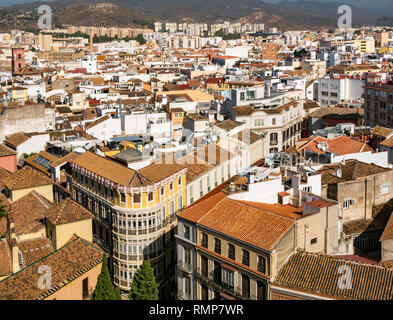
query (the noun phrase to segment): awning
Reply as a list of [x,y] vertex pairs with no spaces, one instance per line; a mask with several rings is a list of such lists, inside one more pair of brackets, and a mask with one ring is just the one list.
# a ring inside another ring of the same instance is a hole
[[227,264],[222,264],[221,267],[227,269],[231,271],[236,272],[237,269]]
[[224,293],[220,293],[220,296],[226,300],[237,300],[235,298],[231,296]]

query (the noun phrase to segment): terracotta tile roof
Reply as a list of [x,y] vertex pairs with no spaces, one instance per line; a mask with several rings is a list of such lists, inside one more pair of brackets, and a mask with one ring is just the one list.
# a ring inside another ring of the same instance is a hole
[[36,154],[24,160],[24,162],[33,167],[37,169],[41,172],[49,176],[50,176],[50,164],[59,159],[58,158],[58,157],[49,153],[45,151],[42,151],[38,154]]
[[76,202],[69,198],[64,199],[64,200],[57,204],[52,205],[49,209],[44,212],[44,214],[53,225],[60,225],[88,219],[93,219],[94,215],[89,211]]
[[189,206],[185,209],[179,214],[179,217],[186,219],[193,222],[197,222],[200,219],[219,202],[223,199],[227,197],[227,193],[219,192],[214,194],[207,197],[206,196],[202,199],[200,199],[196,202]]
[[14,150],[8,147],[4,144],[1,144],[0,147],[0,157],[4,156],[15,155],[17,154]]
[[[32,191],[26,195],[15,201],[11,205],[11,212],[9,215],[10,222],[14,222],[14,230],[16,235],[23,235],[37,232],[45,227],[43,220],[44,216],[43,213],[50,208],[52,204],[51,202],[36,192]],[[27,207],[30,210],[26,210]]]
[[[365,142],[360,141],[347,136],[340,136],[329,140],[322,137],[319,136],[315,137],[311,137],[302,145],[298,149],[299,153],[304,149],[308,150],[308,151],[320,154],[331,153],[341,155],[363,152],[373,151],[373,149]],[[317,145],[322,142],[327,142],[327,147],[326,151],[321,150]]]
[[228,119],[228,120],[223,121],[215,125],[217,126],[217,127],[222,129],[226,131],[229,131],[242,125],[242,123],[238,123],[232,120]]
[[201,218],[197,222],[198,224],[229,236],[256,246],[268,251],[272,251],[277,243],[294,225],[294,220],[279,214],[260,209],[253,204],[233,200],[225,198],[220,201]]
[[87,152],[70,161],[76,164],[99,175],[123,186],[130,186],[137,187],[147,185],[158,182],[170,176],[183,169],[182,165],[174,164],[152,164],[137,171],[131,169],[116,162],[87,151]]
[[393,148],[393,135],[391,136],[380,143],[380,145],[390,148]]
[[328,150],[339,155],[362,152],[373,151],[373,150],[366,142],[362,142],[347,136],[341,136],[336,138],[335,138],[328,141]]
[[[366,300],[380,300],[393,299],[393,269],[380,266],[342,259],[332,256],[320,254],[312,254],[299,251],[291,256],[288,261],[280,270],[273,285],[311,294],[319,295],[330,298],[337,299]],[[343,266],[350,266],[352,277],[352,289],[340,289],[339,285],[342,274],[338,269]]]
[[22,132],[20,132],[8,136],[6,137],[5,144],[12,147],[16,149],[16,147],[29,140],[31,138]]
[[11,175],[11,171],[10,173],[9,171],[5,169],[0,166],[0,188],[2,191],[5,187],[5,180]]
[[0,239],[0,276],[4,276],[8,275],[12,272],[11,268],[12,264],[11,256],[8,244],[5,238],[4,239]]
[[67,162],[72,160],[78,157],[80,154],[73,152],[72,152],[68,154],[60,158],[59,158],[51,163],[50,166],[53,168],[57,168],[55,167],[60,166],[66,163]]
[[388,207],[387,210],[390,211],[390,214],[388,213],[388,217],[390,215],[390,217],[385,226],[384,229],[383,233],[380,239],[380,241],[384,241],[393,238],[393,214],[391,214],[393,211],[393,205],[390,201],[386,207],[385,205],[385,208]]
[[393,129],[383,127],[379,126],[374,126],[376,127],[372,128],[371,133],[375,135],[381,136],[386,138],[393,133]]
[[313,108],[318,108],[321,106],[318,103],[318,102],[311,100],[307,100],[303,105],[304,110],[315,109]]
[[[58,250],[46,256],[16,273],[1,281],[0,282],[0,299],[7,300],[39,300],[43,299],[66,285],[101,263],[102,261],[103,252],[98,249],[90,243],[78,237]],[[43,276],[38,272],[38,268],[42,265],[47,265],[53,270],[52,275],[52,289],[40,289],[37,284],[39,277]]]
[[240,203],[244,203],[269,212],[275,213],[294,220],[300,218],[303,211],[302,207],[297,207],[287,204],[289,205],[282,205],[277,203],[275,204],[262,203],[258,202],[245,201],[241,201],[239,200]]
[[336,205],[333,203],[325,200],[319,199],[317,200],[306,203],[309,205],[318,208],[323,208],[332,206]]
[[[387,168],[380,167],[374,164],[369,164],[356,160],[346,160],[344,165],[339,163],[322,166],[318,171],[321,175],[321,183],[324,184],[334,183],[338,183],[346,181],[351,181],[359,178],[363,178],[369,176],[377,174],[384,173],[391,171],[391,169]],[[342,172],[341,177],[338,177],[336,173],[340,166]]]
[[27,266],[46,256],[54,251],[52,243],[48,238],[44,237],[39,237],[41,238],[37,238],[21,241],[17,243],[18,248],[22,254],[23,260],[23,267]]
[[385,228],[393,211],[393,200],[389,200],[391,201],[372,207],[372,219],[364,219],[353,221],[347,222],[343,224],[343,230],[346,235],[352,234],[360,234],[364,232],[378,230],[382,232]]
[[235,116],[246,116],[251,115],[254,111],[254,107],[249,105],[247,106],[239,106],[233,107],[233,109]]
[[193,114],[188,114],[187,117],[188,118],[195,121],[208,121],[208,118],[200,114],[192,113]]
[[52,183],[50,178],[44,174],[28,166],[26,166],[13,173],[3,181],[9,190],[16,190],[20,189],[31,188],[46,185],[51,185]]
[[97,125],[110,119],[110,116],[108,115],[106,115],[98,119],[87,124],[86,125],[85,130],[87,130],[92,128]]
[[249,129],[245,129],[237,134],[237,139],[247,144],[252,144],[262,139],[262,136],[258,134],[255,133]]
[[320,118],[329,115],[343,115],[354,114],[358,114],[361,116],[365,115],[364,114],[364,109],[362,108],[347,108],[327,107],[322,107],[317,110],[313,112],[310,116],[314,118]]

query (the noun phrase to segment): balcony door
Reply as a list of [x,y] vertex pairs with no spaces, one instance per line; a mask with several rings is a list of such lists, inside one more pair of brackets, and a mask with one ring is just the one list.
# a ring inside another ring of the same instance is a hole
[[201,286],[201,300],[208,300],[208,288],[206,286],[202,285]]
[[266,287],[265,283],[261,282],[262,281],[257,281],[257,300],[265,300],[266,298]]
[[201,271],[203,276],[206,277],[208,276],[208,260],[205,256],[201,256]]
[[221,284],[221,264],[217,262],[214,262],[214,282],[218,284]]
[[242,275],[242,295],[243,297],[248,299],[250,296],[250,278],[248,276],[244,275]]

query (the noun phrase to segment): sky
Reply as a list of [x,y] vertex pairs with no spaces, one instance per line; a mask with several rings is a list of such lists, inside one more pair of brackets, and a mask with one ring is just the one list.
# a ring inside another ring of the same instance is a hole
[[46,1],[44,0],[0,0],[0,6],[7,6],[15,4],[27,3],[29,2]]

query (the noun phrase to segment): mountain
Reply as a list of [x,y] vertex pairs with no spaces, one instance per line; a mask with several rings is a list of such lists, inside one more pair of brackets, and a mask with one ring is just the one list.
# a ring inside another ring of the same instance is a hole
[[[334,0],[324,1],[299,0],[295,1],[287,0],[282,1],[272,0],[176,0],[55,0],[47,3],[52,8],[54,24],[59,25],[129,26],[151,26],[155,21],[198,22],[212,23],[221,21],[256,22],[265,23],[265,27],[279,27],[287,30],[306,29],[318,30],[323,29],[332,29],[336,26],[339,16],[337,9],[341,3],[334,2]],[[377,7],[381,4],[381,0],[374,0],[376,7],[372,10],[364,8],[366,1],[360,0],[343,0],[343,2],[350,3],[353,11],[353,25],[370,25],[393,21],[393,15],[390,11],[378,12]],[[36,12],[36,8],[46,2],[34,2],[18,5],[13,5],[3,9],[15,14],[28,11]],[[363,7],[352,5],[356,2],[362,3]]]

